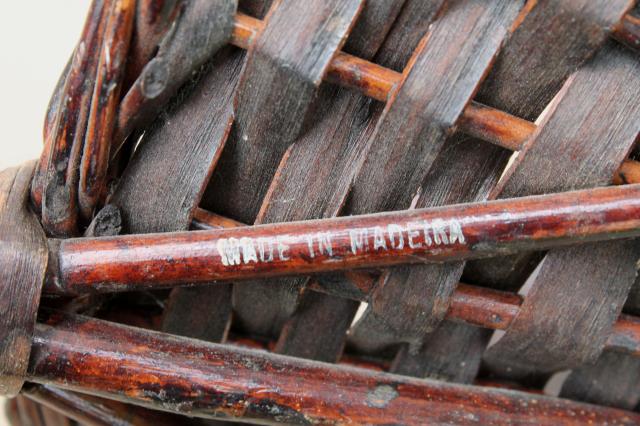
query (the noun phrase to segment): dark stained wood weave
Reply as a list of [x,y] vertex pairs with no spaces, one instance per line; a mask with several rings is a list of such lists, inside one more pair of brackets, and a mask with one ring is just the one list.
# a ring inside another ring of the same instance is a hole
[[[160,34],[165,33],[164,37],[157,45],[158,51],[144,67],[121,103],[118,120],[118,133],[115,141],[126,137],[137,127],[143,126],[156,115],[158,110],[174,95],[179,87],[204,63],[221,47],[226,44],[231,35],[233,20],[237,7],[236,0],[193,0],[184,3],[170,29],[166,30],[163,16],[172,13],[172,2],[162,5],[169,10],[157,12],[159,16],[154,19],[160,22],[150,29],[145,29],[147,33],[155,30]],[[140,55],[148,56],[147,52],[152,46],[142,45]],[[142,18],[151,19],[143,14]],[[150,44],[150,40],[143,40]]]
[[214,174],[209,196],[214,211],[227,215],[247,223],[253,223],[269,184],[284,153],[302,129],[304,120],[331,59],[344,42],[362,6],[361,0],[313,0],[306,2],[276,2],[265,19],[265,26],[251,50],[243,71],[235,103],[235,121],[231,137],[219,166]]
[[[339,213],[349,186],[353,163],[362,152],[366,141],[362,136],[379,115],[371,110],[380,108],[369,100],[348,91],[327,87],[320,90],[314,109],[314,115],[322,117],[295,142],[281,163],[261,208],[257,223],[263,223],[332,217]],[[301,289],[306,279],[293,278],[274,287],[273,282],[240,284],[235,285],[235,310],[242,327],[258,334],[278,336],[284,323],[296,308]],[[362,24],[354,29],[354,34],[361,39],[372,40],[366,45],[362,45],[359,51],[353,51],[358,47],[350,46],[353,53],[366,58],[373,56],[379,46],[380,38],[370,38],[386,25],[385,21],[393,21],[404,2],[396,1],[391,9],[388,2],[376,2],[373,14],[382,21],[369,26]],[[301,332],[291,331],[296,328],[307,329],[306,316],[297,315],[290,320],[296,322],[304,321],[304,325],[290,324],[278,347],[285,353],[298,352],[294,347],[300,347],[302,351],[312,352],[310,345],[327,354],[317,359],[337,359],[339,353],[331,349],[343,344],[327,345],[308,342],[296,343],[296,336],[302,336]],[[307,309],[308,315],[318,315],[317,311],[323,311],[326,318],[333,317],[337,323],[344,325],[341,332],[334,328],[335,324],[327,325],[328,334],[339,342],[343,342],[346,330],[357,307],[350,303],[335,303],[333,299],[326,307]],[[321,296],[310,295],[305,303],[324,304]],[[309,321],[319,327],[323,322],[319,317],[315,316]],[[423,8],[425,14],[431,9]],[[304,169],[299,164],[308,164]]]
[[[126,232],[133,233],[187,230],[214,168],[226,143],[233,120],[232,100],[245,57],[244,52],[228,47],[223,49],[199,70],[199,76],[191,83],[186,85],[149,129],[121,178],[117,189],[110,200],[122,209]],[[162,327],[168,332],[215,341],[224,340],[228,329],[231,312],[231,286],[226,285],[194,290],[177,288],[173,291],[168,302]],[[179,62],[184,49],[179,38],[174,60]],[[199,9],[190,9],[194,19],[201,19]],[[198,6],[215,14],[220,6],[213,10],[204,3]],[[206,19],[201,21],[205,32],[210,24]],[[209,39],[214,49],[221,41]],[[213,315],[204,317],[198,313],[203,310]],[[185,73],[184,63],[177,71]],[[197,67],[207,55],[193,65]],[[155,100],[150,106],[159,105]],[[186,41],[198,42],[197,38]],[[166,91],[165,98],[172,92]],[[188,24],[183,31],[188,31]]]
[[[634,102],[640,95],[640,67],[635,57],[618,46],[607,46],[570,79],[548,109],[536,133],[515,161],[494,194],[503,197],[609,184],[611,173],[630,152],[638,132],[637,123],[640,118],[640,104]],[[523,305],[523,309],[502,339],[490,349],[489,356],[519,361],[510,362],[521,368],[538,370],[542,372],[574,367],[585,362],[594,362],[602,349],[607,330],[618,316],[636,275],[635,261],[640,257],[640,249],[635,242],[592,245],[548,252],[532,279],[532,286]],[[542,336],[550,343],[542,353],[532,342]],[[563,164],[572,165],[571,173],[559,173]],[[631,82],[638,92],[621,85],[619,81]],[[567,303],[562,308],[556,305],[556,297]],[[618,121],[620,115],[631,117],[631,121]],[[548,309],[554,309],[554,315],[544,317]],[[585,100],[584,92],[591,94],[589,101]]]
[[[434,163],[440,150],[485,73],[519,11],[521,3],[487,2],[453,2],[446,10],[445,15],[434,24],[412,58],[401,87],[390,99],[371,139],[369,150],[355,179],[347,208],[350,214],[408,208],[426,174]],[[415,341],[444,317],[449,297],[458,279],[453,277],[425,287],[417,280],[412,281],[422,290],[411,291],[407,273],[435,277],[428,267],[421,271],[415,268],[405,274],[398,271],[385,273],[373,293],[368,309],[355,331],[359,347],[369,350],[386,342]],[[473,47],[476,40],[482,40],[483,50],[479,51]],[[458,53],[453,59],[447,54],[452,50]],[[460,33],[453,28],[465,28]],[[415,93],[420,93],[421,99],[416,99]],[[402,299],[412,301],[403,305]]]

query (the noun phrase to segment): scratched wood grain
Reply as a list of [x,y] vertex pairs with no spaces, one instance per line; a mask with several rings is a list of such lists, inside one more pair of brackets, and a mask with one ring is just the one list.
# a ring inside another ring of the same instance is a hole
[[[430,169],[434,166],[443,147],[455,129],[455,125],[463,110],[475,93],[521,7],[522,2],[478,2],[457,1],[448,3],[443,15],[433,25],[411,60],[400,88],[391,97],[370,141],[371,146],[355,179],[345,213],[353,214],[409,208]],[[363,318],[355,327],[352,342],[361,350],[368,352],[376,351],[389,344],[407,342],[418,345],[425,333],[432,330],[444,317],[447,311],[450,297],[460,277],[451,273],[460,266],[403,268],[386,272],[375,289]],[[446,200],[446,192],[432,191],[428,186],[423,188],[423,203],[435,205]],[[499,157],[497,162],[482,164],[490,174],[495,175],[494,167],[503,165]],[[445,156],[439,160],[450,164],[455,160]],[[472,185],[470,198],[479,197],[472,192],[478,186]],[[426,286],[423,277],[431,281]],[[453,32],[453,28],[465,30]]]
[[[315,309],[306,309],[302,315],[297,312],[287,321],[278,341],[278,347],[287,348],[293,353],[308,353],[315,350],[315,359],[334,361],[339,357],[344,345],[345,331],[339,328],[331,329],[338,324],[343,325],[351,322],[355,312],[355,305],[336,301],[335,297],[327,296],[317,296],[311,292],[304,292],[301,298],[301,304],[315,304]],[[413,51],[423,37],[432,21],[442,8],[443,1],[431,1],[427,3],[423,1],[409,0],[404,3],[402,10],[379,52],[375,56],[374,62],[389,68],[401,71],[409,60]],[[319,332],[318,324],[324,324],[324,334],[334,333],[333,340],[311,341],[300,332],[314,325]],[[344,155],[338,150],[338,163],[347,165],[334,168],[343,176],[349,178],[354,171],[351,165],[355,160],[351,155]],[[371,134],[382,111],[382,105],[374,105],[373,112],[361,137],[363,144]],[[351,284],[351,274],[333,275],[330,280],[333,290],[340,289],[341,297],[346,297],[342,291]],[[353,294],[362,296],[362,289],[353,285]],[[350,116],[336,111],[335,120]],[[298,161],[293,154],[288,158],[289,162]],[[327,289],[327,280],[321,287],[321,291]],[[362,150],[356,145],[355,152]],[[362,58],[369,56],[361,54]],[[321,156],[327,156],[324,151]],[[331,318],[330,322],[324,318]],[[361,123],[358,119],[354,122]]]
[[638,383],[640,376],[640,359],[621,353],[605,350],[595,364],[586,364],[572,371],[563,384],[560,397],[630,410],[634,410],[640,401],[640,387]]
[[247,223],[253,223],[274,173],[286,150],[303,129],[303,123],[331,59],[340,48],[349,33],[362,6],[362,0],[312,0],[305,2],[276,1],[265,20],[265,27],[250,50],[235,100],[235,121],[232,133],[219,165],[216,169],[208,197],[211,210]]
[[[510,375],[526,374],[532,371],[543,373],[574,367],[586,362],[594,362],[602,351],[608,333],[619,314],[636,276],[636,262],[640,255],[640,242],[626,242],[593,244],[549,251],[530,281],[531,288],[519,314],[501,339],[489,349],[485,357],[490,364],[499,370],[508,367]],[[628,155],[634,144],[638,131],[637,124],[640,119],[640,65],[634,55],[611,41],[587,64],[575,73],[549,107],[537,131],[510,168],[493,195],[497,197],[509,197],[604,185],[610,183],[612,173]],[[538,343],[542,337],[546,340],[544,347]]]
[[[615,8],[609,8],[610,3],[577,1],[560,3],[548,1],[528,2],[512,36],[507,40],[486,80],[480,89],[477,99],[488,105],[498,107],[510,113],[523,117],[535,119],[554,96],[558,86],[606,41],[601,37],[596,37],[599,43],[594,42],[593,35],[602,32],[599,22],[616,21],[610,15],[613,11],[622,14],[628,2],[611,3]],[[478,339],[485,339],[485,346],[488,342],[488,336],[483,330],[463,324],[444,324],[445,332],[439,330],[424,337],[424,346],[453,348],[447,355],[428,354],[420,350],[411,351],[405,350],[398,354],[405,363],[416,366],[415,375],[435,376],[455,380],[464,378],[467,382],[477,375],[482,351],[472,351],[466,346],[479,347]],[[503,258],[496,262],[484,261],[485,270],[478,271],[473,262],[467,262],[463,278],[469,282],[489,285],[498,288],[513,288],[507,279],[514,269],[522,272],[525,276],[531,272],[537,259],[513,257],[506,268]],[[464,150],[450,154],[455,158],[467,158],[466,146],[460,145]],[[452,179],[442,190],[448,192],[459,187]],[[487,159],[506,154],[494,148],[494,153],[486,152]],[[541,43],[539,39],[541,33],[554,42]],[[568,20],[579,22],[577,26],[567,26],[562,23]],[[489,186],[500,174],[486,177]],[[404,368],[403,372],[410,375],[410,368]],[[468,140],[472,143],[485,144],[476,140]],[[474,178],[470,175],[467,182],[473,182]],[[482,155],[479,147],[476,155]],[[584,13],[585,6],[590,13]],[[423,358],[423,364],[416,361]],[[401,365],[400,360],[393,365]],[[458,364],[458,369],[450,368]],[[482,180],[480,175],[476,181]]]
[[309,289],[305,289],[295,310],[284,324],[274,350],[275,352],[298,357],[328,362],[337,362],[343,352],[346,339],[346,333],[352,322],[360,303],[350,299],[319,293]]
[[[391,368],[394,373],[419,377],[427,377],[435,379],[459,383],[473,383],[476,378],[477,372],[480,367],[481,359],[477,354],[484,352],[488,340],[493,332],[492,330],[474,327],[467,324],[463,324],[445,320],[436,330],[429,334],[427,339],[418,347],[412,347],[408,344],[402,345],[395,355]],[[459,344],[464,338],[464,345]],[[457,336],[453,340],[451,336]]]
[[[635,2],[628,0],[571,0],[559,2],[554,0],[538,0],[531,3],[532,10],[527,14],[525,21],[514,34],[495,63],[492,71],[478,94],[477,100],[525,119],[534,121],[550,100],[551,96],[559,91],[567,75],[571,74],[581,62],[574,59],[589,57],[603,45],[612,29]],[[521,102],[516,92],[521,90],[528,90],[534,93],[527,102]],[[531,48],[534,41],[539,47]],[[566,57],[570,55],[573,60]]]
[[[562,2],[545,0],[532,3],[533,7],[497,59],[493,71],[478,94],[477,100],[529,120],[534,121],[559,90],[567,76],[572,73],[587,59],[597,52],[607,39],[608,32],[618,22],[634,2],[627,0],[573,0]],[[528,256],[513,256],[511,262],[505,262],[501,259],[484,263],[482,268],[475,269],[473,261],[468,265],[466,272],[474,282],[506,289],[517,287],[531,273],[538,261]],[[521,90],[531,93],[524,102],[514,93]],[[568,27],[565,22],[572,22]]]
[[[371,296],[368,316],[354,329],[352,342],[359,351],[374,352],[386,346],[411,343],[414,348],[405,351],[404,360],[411,365],[419,364],[418,348],[429,329],[440,322],[450,303],[450,291],[461,278],[464,262],[457,262],[445,265],[427,265],[419,267],[398,267],[387,271],[383,280],[379,280],[376,289]],[[463,135],[454,135],[447,143],[436,160],[436,164],[425,180],[415,207],[429,207],[485,200],[501,174],[511,154],[502,149]],[[425,367],[431,364],[437,369],[447,367],[425,362]],[[410,354],[416,355],[412,362],[408,358]],[[459,369],[462,375],[464,370],[471,369],[469,364],[466,369]],[[405,366],[402,371],[409,372],[409,367]],[[445,339],[448,333],[438,334]]]
[[[235,87],[234,73],[239,72],[244,54],[236,49],[229,48],[223,50],[202,69],[196,83],[188,85],[147,131],[119,180],[117,189],[109,200],[121,209],[127,230],[131,233],[143,233],[182,230],[188,229],[194,210],[198,205],[205,187],[225,144],[232,121],[231,101]],[[199,119],[208,116],[208,120]]]
[[[408,208],[419,187],[448,136],[453,132],[455,124],[484,76],[520,7],[520,3],[477,2],[455,1],[448,4],[443,16],[438,19],[418,47],[404,72],[401,84],[391,96],[369,142],[370,147],[354,181],[345,213],[354,214]],[[451,32],[452,27],[464,30]]]
[[[206,187],[228,137],[229,124],[233,119],[233,99],[246,55],[244,51],[226,46],[201,70],[201,75],[173,101],[173,106],[163,113],[151,129],[151,136],[141,147],[139,154],[158,158],[133,159],[134,166],[136,161],[140,162],[139,168],[146,170],[149,174],[137,173],[136,179],[130,179],[129,183],[135,190],[137,198],[131,197],[127,203],[131,209],[144,209],[144,214],[136,214],[128,219],[136,220],[136,226],[148,232],[165,227],[169,229],[188,229],[194,210],[201,201]],[[172,333],[213,341],[225,340],[228,331],[232,313],[231,284],[197,289],[177,288],[171,291],[162,320],[162,329]],[[238,8],[259,18],[263,17],[271,4],[269,0],[240,1]],[[154,194],[155,203],[147,203],[143,197],[148,197],[147,190],[155,187],[159,189]],[[164,216],[158,217],[154,204],[164,206],[168,211]],[[162,176],[161,181],[167,179],[172,188],[158,186],[158,175]],[[157,163],[155,168],[146,168],[146,162]],[[140,186],[139,181],[150,180],[146,186]],[[170,170],[171,177],[167,176],[166,170]]]

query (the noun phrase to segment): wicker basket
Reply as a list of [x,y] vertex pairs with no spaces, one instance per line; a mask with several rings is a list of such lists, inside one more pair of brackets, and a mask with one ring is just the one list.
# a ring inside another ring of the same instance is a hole
[[640,280],[636,281],[640,246],[634,238],[640,233],[640,163],[633,157],[640,130],[640,9],[628,0],[238,0],[93,0],[81,39],[59,81],[45,118],[43,152],[39,161],[0,174],[0,224],[3,253],[0,292],[0,393],[15,396],[7,406],[12,424],[189,424],[231,421],[272,424],[640,424],[640,328]]

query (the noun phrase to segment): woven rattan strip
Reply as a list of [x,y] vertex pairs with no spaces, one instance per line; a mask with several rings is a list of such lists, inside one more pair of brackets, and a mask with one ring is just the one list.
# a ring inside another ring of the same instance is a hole
[[[640,119],[640,105],[633,101],[640,95],[640,69],[635,56],[618,46],[608,45],[589,63],[580,69],[566,84],[549,108],[536,133],[509,170],[493,196],[505,197],[608,184],[612,174],[633,147],[638,130],[635,123]],[[532,279],[532,287],[525,300],[522,310],[499,343],[490,348],[489,357],[510,361],[501,365],[512,368],[531,369],[543,372],[569,368],[597,359],[614,319],[618,317],[636,274],[635,262],[640,254],[634,242],[600,244],[548,252]],[[547,344],[541,352],[536,342],[545,337]],[[567,303],[560,309],[555,300],[562,300]],[[546,314],[552,307],[556,308],[552,317]],[[630,120],[619,120],[620,115]]]
[[[402,85],[391,98],[371,140],[371,147],[355,180],[346,211],[351,214],[408,208],[428,170],[432,167],[439,151],[453,131],[453,127],[475,91],[519,11],[521,4],[512,1],[508,6],[503,2],[455,2],[448,7],[445,15],[435,23],[412,58]],[[405,341],[416,342],[445,316],[449,299],[458,278],[431,283],[425,287],[422,279],[411,279],[406,273],[398,272],[384,275],[371,297],[369,309],[357,326],[355,335],[359,346],[370,350],[381,343]],[[434,277],[432,267],[412,268],[412,275]],[[484,47],[479,51],[476,47],[476,41]],[[465,28],[459,34],[452,28]],[[457,52],[455,58],[451,58],[449,52]],[[418,99],[416,93],[425,94]]]
[[[304,200],[303,207],[297,206],[297,210],[307,218],[316,217],[319,211],[323,216],[333,216],[340,212],[350,184],[353,171],[352,164],[361,156],[368,137],[373,129],[383,107],[357,95],[339,92],[336,102],[328,104],[327,112],[321,126],[316,127],[294,146],[274,183],[271,199],[282,200],[294,198]],[[347,329],[351,322],[357,306],[353,301],[334,296],[317,294],[312,291],[305,291],[293,316],[287,321],[276,346],[276,350],[311,358],[335,361],[341,356]],[[402,12],[383,46],[376,56],[376,62],[395,69],[404,67],[413,49],[439,7],[436,1],[426,8],[424,3],[411,0],[404,3]],[[302,181],[299,174],[306,173],[295,165],[303,164],[313,157],[316,165],[313,169],[319,172],[316,178],[304,187],[295,184]],[[282,306],[286,309],[292,309],[281,301],[273,300],[272,305]],[[323,140],[332,140],[325,148],[317,142]],[[311,328],[316,329],[315,337],[305,331]],[[324,192],[314,192],[321,187]],[[335,161],[325,161],[335,157]]]
[[[572,371],[562,386],[560,396],[577,400],[632,410],[640,404],[640,390],[637,385],[640,374],[640,360],[627,353],[605,349],[596,363],[582,366]],[[625,313],[636,314],[640,308],[640,300],[637,295],[640,288],[640,278],[636,278],[633,288],[627,299],[624,309]]]
[[[232,101],[245,55],[242,50],[226,47],[214,56],[200,71],[199,78],[182,89],[179,95],[150,127],[121,178],[118,187],[109,201],[121,209],[126,232],[137,233],[183,230],[188,230],[194,210],[200,202],[203,192],[228,137],[233,118]],[[164,314],[163,329],[168,332],[211,341],[222,341],[227,334],[231,313],[231,285],[197,289],[177,288],[172,291]],[[211,315],[204,317],[199,312],[210,311],[211,306],[219,307]],[[164,185],[156,185],[159,179]],[[262,5],[253,5],[257,9]]]
[[212,2],[207,0],[195,0],[187,3],[172,27],[158,45],[158,53],[145,65],[120,105],[117,141],[125,137],[134,129],[144,127],[167,102],[187,79],[222,46],[229,40],[237,7],[236,0],[228,0]]
[[362,5],[361,0],[333,0],[325,1],[314,0],[307,2],[276,2],[265,20],[265,26],[255,44],[251,49],[241,79],[235,103],[235,123],[226,149],[213,177],[209,196],[214,203],[213,210],[248,223],[254,222],[266,190],[285,151],[302,130],[304,120],[331,59],[346,39]]
[[[299,137],[285,155],[263,202],[256,223],[266,223],[336,216],[339,211],[350,182],[349,168],[363,148],[364,142],[360,135],[369,122],[371,100],[349,91],[332,87],[321,89],[312,114],[322,118]],[[300,287],[306,278],[285,281],[258,283],[253,282],[236,284],[234,307],[241,328],[256,334],[277,338],[284,321],[291,315],[296,306]],[[397,2],[393,8],[388,8],[388,1],[372,5],[372,13],[380,22],[371,22],[369,26],[359,25],[354,30],[359,39],[370,39],[369,34],[379,33],[380,28],[389,27],[399,10],[403,2]],[[326,330],[319,330],[314,338],[335,339],[340,348],[344,337],[335,327],[341,324],[343,330],[350,325],[350,317],[338,314],[323,317],[337,320],[336,324],[327,324]],[[336,360],[336,351],[332,345],[319,345],[306,341],[300,344],[286,343],[286,353],[297,353],[293,345],[310,355],[314,347],[328,354],[328,359]],[[371,57],[379,46],[371,44],[351,47],[358,56]],[[354,302],[334,299],[331,304],[336,311],[355,312]],[[314,321],[317,327],[323,322]],[[378,34],[374,40],[381,41]]]
[[44,233],[26,205],[29,194],[29,184],[33,176],[35,163],[31,162],[26,165],[2,171],[0,175],[0,231],[2,235],[2,245],[3,257],[0,263],[0,304],[3,313],[0,319],[0,394],[12,396],[19,392],[24,382],[31,349],[31,343],[34,330],[34,324],[41,294],[42,279],[47,263],[47,255],[44,242]]
[[[640,360],[627,353],[605,349],[599,359],[593,364],[580,366],[571,372],[563,384],[560,394],[561,397],[632,410],[640,404],[640,390],[637,385],[640,377]],[[637,277],[623,309],[626,314],[637,314],[640,310],[640,278]]]
[[633,410],[640,401],[640,390],[638,390],[638,379],[640,375],[640,360],[630,356],[612,351],[605,350],[597,361],[592,364],[586,364],[572,371],[562,386],[561,397],[609,406]]

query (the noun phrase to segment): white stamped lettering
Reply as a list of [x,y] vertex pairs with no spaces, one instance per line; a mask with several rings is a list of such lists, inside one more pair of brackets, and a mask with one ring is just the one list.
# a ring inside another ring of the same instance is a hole
[[292,245],[295,246],[295,256],[304,256],[298,252],[306,246],[309,258],[324,257],[333,258],[337,255],[342,256],[346,254],[357,255],[365,253],[384,251],[400,251],[408,248],[414,250],[426,247],[459,244],[466,244],[466,239],[461,224],[456,220],[435,219],[431,221],[409,222],[402,224],[389,224],[384,228],[379,226],[351,229],[342,232],[348,232],[349,241],[341,240],[342,236],[335,240],[341,242],[337,248],[332,232],[322,232],[293,238],[289,235],[281,235],[273,237],[260,237],[255,239],[248,237],[219,239],[215,244],[223,266],[233,266],[252,263],[269,263],[275,260],[288,261],[293,257]]
[[366,228],[363,229],[349,230],[350,241],[351,245],[351,250],[354,255],[359,253],[357,251],[368,251],[369,247],[368,240],[368,233]]

